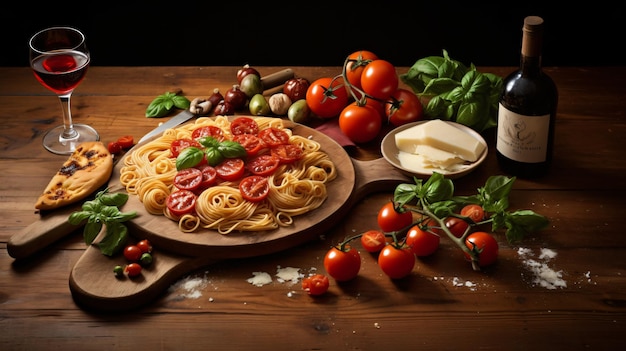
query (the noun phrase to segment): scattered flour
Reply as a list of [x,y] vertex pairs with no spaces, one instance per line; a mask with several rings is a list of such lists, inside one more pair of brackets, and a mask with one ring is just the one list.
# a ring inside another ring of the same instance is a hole
[[550,249],[544,248],[541,249],[537,259],[534,258],[535,254],[531,249],[525,248],[518,248],[518,255],[526,267],[533,275],[532,284],[543,287],[547,289],[567,288],[567,283],[563,278],[563,271],[556,271],[549,267],[548,263],[557,256],[556,252]]
[[172,299],[182,299],[186,298],[191,299],[196,299],[202,297],[202,290],[207,286],[208,282],[207,277],[187,277],[180,280],[174,284],[169,287],[168,292],[174,294]]

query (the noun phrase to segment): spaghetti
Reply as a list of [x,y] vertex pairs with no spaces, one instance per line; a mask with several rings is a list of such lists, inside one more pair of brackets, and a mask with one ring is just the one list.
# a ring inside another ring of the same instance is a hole
[[216,126],[223,130],[225,139],[232,139],[229,118],[222,116],[212,118],[206,117],[197,118],[195,122],[176,128],[166,130],[162,136],[134,149],[132,153],[125,156],[120,173],[120,181],[129,194],[136,195],[143,204],[147,212],[154,215],[161,215],[178,222],[179,229],[184,232],[193,232],[203,228],[215,230],[221,234],[226,234],[236,231],[259,231],[275,229],[281,226],[290,226],[293,222],[293,217],[301,215],[318,208],[328,196],[326,184],[337,177],[337,169],[327,154],[322,151],[318,142],[299,135],[295,135],[285,127],[280,118],[262,117],[255,118],[260,130],[271,127],[281,129],[289,133],[289,142],[300,147],[304,153],[301,158],[290,164],[283,164],[272,174],[267,177],[270,187],[269,196],[260,202],[252,202],[244,199],[238,187],[238,181],[223,181],[204,190],[197,197],[195,211],[178,217],[169,211],[167,201],[169,195],[177,190],[173,181],[176,174],[176,158],[172,157],[170,146],[175,139],[191,138],[193,130],[205,126]]

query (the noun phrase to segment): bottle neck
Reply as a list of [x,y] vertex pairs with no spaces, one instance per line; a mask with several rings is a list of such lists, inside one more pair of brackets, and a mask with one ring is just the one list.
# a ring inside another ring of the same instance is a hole
[[541,56],[527,56],[522,54],[520,60],[520,69],[523,75],[535,75],[541,73]]

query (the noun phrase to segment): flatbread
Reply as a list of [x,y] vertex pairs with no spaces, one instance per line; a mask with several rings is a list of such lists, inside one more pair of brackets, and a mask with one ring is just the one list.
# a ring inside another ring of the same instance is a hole
[[97,141],[93,142],[85,142],[77,146],[75,150],[63,164],[59,171],[55,174],[35,204],[35,209],[46,210],[55,209],[82,200],[107,183],[111,175],[113,168],[113,157],[106,147],[102,142]]

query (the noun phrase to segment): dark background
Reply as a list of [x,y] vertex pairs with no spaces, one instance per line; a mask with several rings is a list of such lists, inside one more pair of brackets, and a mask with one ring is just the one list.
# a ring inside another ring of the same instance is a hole
[[367,49],[398,66],[409,66],[422,56],[441,55],[444,48],[455,59],[480,66],[514,66],[518,64],[523,18],[528,15],[541,15],[546,25],[543,55],[544,66],[606,66],[626,64],[624,49],[626,17],[621,4],[615,5],[601,1],[586,2],[584,8],[568,1],[568,8],[548,6],[547,2],[500,2],[488,5],[480,5],[465,1],[380,1],[372,5],[352,1],[344,4],[337,1],[291,2],[276,5],[272,2],[206,1],[200,2],[187,1],[153,2],[75,2],[70,1],[51,3],[45,7],[24,2],[5,7],[0,15],[0,26],[4,43],[0,60],[0,66],[28,66],[28,38],[37,31],[51,25],[71,25],[85,31],[92,56],[92,66],[131,66],[188,65],[201,66],[249,64],[253,66],[341,66],[346,56],[356,50]]

